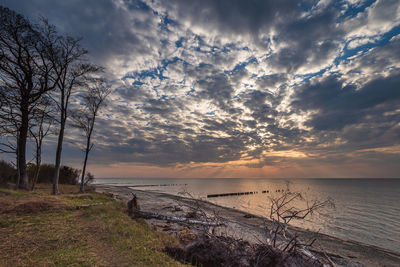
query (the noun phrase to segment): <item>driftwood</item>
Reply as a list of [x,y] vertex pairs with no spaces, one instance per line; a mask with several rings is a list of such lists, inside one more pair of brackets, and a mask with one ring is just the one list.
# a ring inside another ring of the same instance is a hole
[[222,226],[223,224],[219,222],[212,222],[196,220],[191,219],[183,217],[167,216],[159,214],[155,212],[145,211],[138,211],[136,212],[135,212],[133,217],[138,217],[148,219],[155,219],[171,221],[192,224],[196,224],[208,226]]
[[171,221],[192,224],[197,224],[207,226],[219,226],[223,225],[222,223],[196,220],[191,219],[183,217],[167,216],[159,214],[155,212],[147,211],[141,211],[135,194],[132,194],[132,198],[128,203],[128,213],[132,218],[136,218],[155,219]]

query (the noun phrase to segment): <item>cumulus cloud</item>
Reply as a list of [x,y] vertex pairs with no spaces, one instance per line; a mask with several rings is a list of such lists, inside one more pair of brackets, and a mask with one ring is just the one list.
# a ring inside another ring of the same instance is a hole
[[[115,88],[110,104],[99,119],[95,137],[97,145],[93,155],[97,163],[108,164],[123,162],[165,166],[188,165],[200,163],[227,163],[250,167],[331,164],[347,164],[355,160],[360,164],[367,164],[376,159],[388,158],[388,164],[397,158],[385,148],[399,145],[400,61],[400,14],[398,1],[269,1],[236,1],[229,0],[181,1],[113,0],[91,1],[6,1],[5,5],[31,18],[41,14],[57,26],[60,31],[84,38],[82,43],[89,51],[91,60],[106,66]],[[66,149],[71,155],[76,152],[76,145],[68,142]],[[75,132],[71,132],[71,140],[79,139]]]

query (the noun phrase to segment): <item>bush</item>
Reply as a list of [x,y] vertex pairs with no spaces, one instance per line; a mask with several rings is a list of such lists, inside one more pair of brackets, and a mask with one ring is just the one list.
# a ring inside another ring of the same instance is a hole
[[[74,185],[78,183],[81,170],[77,169],[67,166],[61,166],[60,170],[59,181],[60,184],[70,184]],[[37,183],[52,183],[53,175],[54,175],[55,167],[53,164],[44,164],[40,166],[40,170],[38,179]],[[36,165],[34,164],[29,164],[28,167],[28,174],[30,178],[31,182],[33,179],[36,167]]]
[[0,163],[0,184],[4,184],[3,185],[9,182],[11,182],[15,183],[17,172],[15,168],[9,163],[8,163],[3,160],[1,160]]
[[87,172],[85,176],[84,185],[85,185],[92,183],[95,179],[95,178],[93,174],[89,172]]
[[59,183],[62,184],[72,184],[74,185],[78,183],[81,170],[66,166],[61,166],[60,171]]

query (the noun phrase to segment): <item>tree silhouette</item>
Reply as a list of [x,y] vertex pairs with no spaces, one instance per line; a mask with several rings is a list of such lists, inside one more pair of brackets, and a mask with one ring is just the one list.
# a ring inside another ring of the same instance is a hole
[[29,189],[29,182],[27,173],[26,154],[26,148],[29,129],[32,118],[32,113],[45,93],[55,89],[59,77],[54,76],[55,65],[49,60],[52,54],[56,53],[55,50],[54,41],[57,37],[54,27],[46,23],[41,23],[33,26],[27,19],[13,11],[0,6],[0,104],[0,117],[3,130],[9,133],[13,133],[17,140],[15,145],[17,160],[16,164],[18,169],[17,187],[27,189]]
[[82,104],[80,109],[76,110],[73,114],[74,126],[82,130],[86,138],[85,157],[81,177],[80,192],[83,192],[84,186],[84,181],[88,156],[89,153],[93,147],[93,143],[91,141],[91,137],[94,129],[95,123],[96,118],[100,109],[105,105],[105,101],[108,96],[111,92],[111,87],[102,79],[96,78],[91,80],[90,84],[88,85],[88,89],[82,99]]

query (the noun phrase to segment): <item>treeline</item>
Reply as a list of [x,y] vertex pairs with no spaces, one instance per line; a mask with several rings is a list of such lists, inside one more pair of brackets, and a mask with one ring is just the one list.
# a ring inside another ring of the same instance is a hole
[[[75,185],[79,183],[79,178],[82,171],[78,169],[67,166],[60,166],[59,184],[68,184]],[[13,167],[10,163],[0,160],[0,185],[6,185],[15,181],[17,174],[17,169]],[[43,164],[39,167],[40,169],[39,175],[36,183],[52,183],[52,179],[55,169],[55,164]],[[29,178],[31,184],[33,184],[33,180],[35,176],[37,166],[34,164],[28,164],[27,167],[28,178]],[[87,172],[84,183],[86,184],[94,180],[94,176],[89,172]]]
[[[66,129],[71,126],[80,130],[85,139],[82,145],[85,152],[80,180],[81,184],[80,190],[82,193],[86,175],[86,166],[89,153],[93,147],[92,136],[96,118],[111,91],[109,83],[102,77],[104,69],[100,66],[90,63],[87,57],[88,52],[80,44],[81,39],[58,33],[55,27],[45,19],[40,19],[38,23],[33,23],[21,15],[7,8],[0,6],[0,152],[13,155],[15,159],[13,166],[16,170],[15,184],[17,188],[33,190],[35,183],[40,180],[45,169],[41,167],[42,145],[48,135],[52,134],[56,135],[57,143],[54,167],[47,169],[46,177],[53,182],[53,194],[58,194],[58,184],[62,178],[62,166],[61,162],[63,143]],[[27,164],[27,145],[31,142],[34,146],[34,155],[35,164],[31,165]]]

